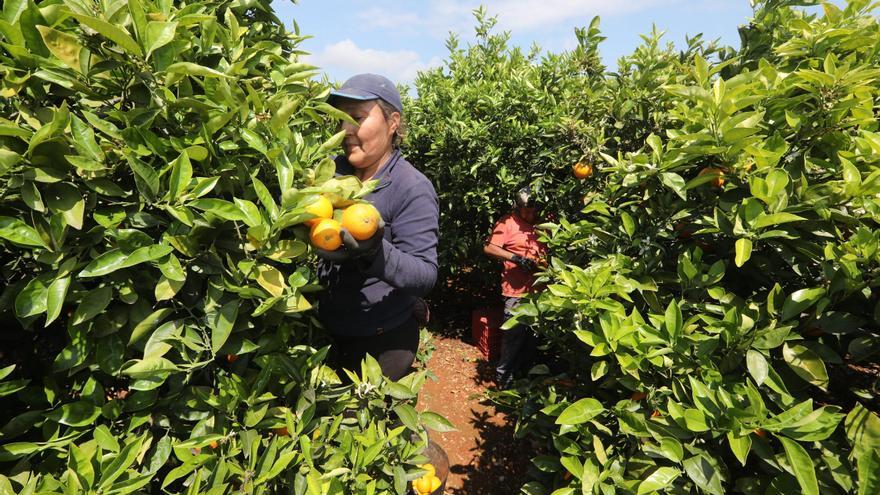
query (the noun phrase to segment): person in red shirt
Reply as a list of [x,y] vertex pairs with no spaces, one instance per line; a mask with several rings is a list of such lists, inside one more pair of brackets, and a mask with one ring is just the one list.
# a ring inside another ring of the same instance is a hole
[[[539,211],[528,188],[522,188],[515,194],[515,210],[498,221],[488,242],[484,247],[484,254],[503,261],[501,288],[505,303],[504,317],[507,321],[512,315],[512,311],[520,303],[521,298],[534,290],[535,275],[546,254],[546,246],[540,242],[534,226],[539,219]],[[496,367],[496,382],[501,389],[509,387],[515,375],[521,371],[528,365],[536,345],[536,339],[531,329],[521,324],[503,332],[500,357]]]

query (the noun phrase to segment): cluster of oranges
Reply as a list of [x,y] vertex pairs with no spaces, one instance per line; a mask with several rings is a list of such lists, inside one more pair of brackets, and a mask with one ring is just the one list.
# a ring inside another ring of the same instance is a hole
[[412,482],[413,490],[417,495],[428,495],[439,489],[442,483],[440,479],[436,475],[435,467],[429,463],[418,466],[421,468],[427,470],[426,474]]
[[342,244],[341,229],[345,228],[356,240],[365,240],[370,238],[376,233],[381,217],[375,207],[367,203],[358,203],[350,205],[343,210],[339,221],[334,218],[334,208],[332,202],[325,196],[321,195],[313,202],[306,207],[306,212],[315,216],[305,222],[310,228],[310,240],[313,246],[324,250],[331,251],[338,249]]

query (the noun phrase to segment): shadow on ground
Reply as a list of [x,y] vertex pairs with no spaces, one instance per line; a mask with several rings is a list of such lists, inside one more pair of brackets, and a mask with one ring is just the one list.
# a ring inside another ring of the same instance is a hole
[[459,465],[451,466],[451,472],[463,477],[463,485],[459,488],[446,489],[446,493],[453,495],[508,495],[519,492],[519,487],[526,481],[525,477],[529,464],[529,450],[523,443],[514,439],[514,423],[503,420],[501,416],[487,412],[473,414],[471,423],[479,435],[476,446],[473,450],[473,461],[468,465]]

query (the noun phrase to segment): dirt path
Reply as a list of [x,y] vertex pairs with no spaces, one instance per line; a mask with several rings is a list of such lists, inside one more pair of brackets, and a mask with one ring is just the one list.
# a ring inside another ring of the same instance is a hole
[[458,337],[434,334],[433,344],[436,348],[427,366],[439,379],[435,381],[429,380],[423,389],[419,401],[419,410],[429,409],[443,415],[457,427],[457,431],[445,433],[432,433],[432,438],[446,450],[451,466],[446,493],[454,495],[508,495],[518,492],[529,464],[529,453],[525,443],[513,440],[514,425],[501,413],[497,412],[490,402],[484,399],[485,392],[492,384],[492,370],[478,349]]

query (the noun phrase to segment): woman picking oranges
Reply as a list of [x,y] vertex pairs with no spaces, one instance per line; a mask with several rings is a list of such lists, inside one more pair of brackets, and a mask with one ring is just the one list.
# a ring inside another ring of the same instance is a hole
[[344,155],[336,158],[337,175],[354,175],[363,181],[378,180],[378,185],[366,199],[378,210],[374,213],[367,204],[345,210],[342,220],[342,246],[334,250],[317,250],[320,258],[318,277],[326,289],[319,303],[319,318],[334,337],[335,345],[331,354],[337,368],[358,370],[362,359],[369,353],[378,361],[385,375],[394,380],[400,379],[410,371],[419,342],[419,325],[412,312],[419,298],[429,292],[436,281],[439,208],[436,193],[430,181],[404,158],[398,149],[403,121],[402,102],[395,86],[389,79],[373,74],[362,74],[349,78],[338,91],[331,92],[329,103],[350,115],[356,124],[345,122],[340,125],[345,132]]

